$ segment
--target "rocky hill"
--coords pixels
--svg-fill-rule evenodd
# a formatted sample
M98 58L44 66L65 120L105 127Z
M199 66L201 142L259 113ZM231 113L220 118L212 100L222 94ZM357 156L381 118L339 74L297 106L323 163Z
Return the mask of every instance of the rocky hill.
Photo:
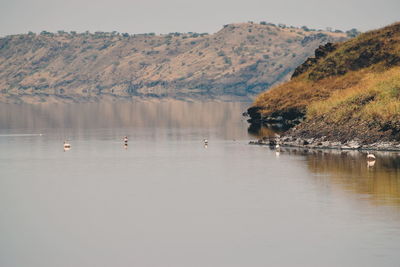
M210 98L226 100L240 99L245 100L276 84L288 79L296 67L312 54L316 47L329 42L345 40L347 35L340 32L311 31L305 27L297 28L268 24L242 23L225 25L221 30L212 35L193 33L173 33L164 35L146 34L131 35L127 34L97 32L93 33L59 32L55 34L47 32L16 35L0 38L0 102L17 102L92 101L109 98L125 98L166 97L179 99L198 98Z
M259 95L252 107L248 111L251 117L251 121L255 130L255 125L265 124L285 130L292 128L288 133L293 136L309 139L306 143L331 141L340 144L351 142L353 147L382 142L400 142L400 22L387 27L362 34L357 37L346 42L321 46L315 52L315 56L308 59L296 69L291 80Z

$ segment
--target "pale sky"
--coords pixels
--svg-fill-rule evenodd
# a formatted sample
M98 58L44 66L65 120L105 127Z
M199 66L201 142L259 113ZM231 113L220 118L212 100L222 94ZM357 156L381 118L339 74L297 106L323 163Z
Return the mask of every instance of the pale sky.
M53 32L60 30L82 32L88 30L92 32L97 31L113 31L133 33L153 32L158 33L181 32L204 32L213 33L221 29L223 24L252 21L256 22L263 21L298 26L306 25L312 28L319 28L324 29L328 27L345 30L356 28L363 31L380 27L400 20L400 0L272 0L157 0L14 0L0 0L0 36L11 34L24 33L29 31L38 32L45 30Z

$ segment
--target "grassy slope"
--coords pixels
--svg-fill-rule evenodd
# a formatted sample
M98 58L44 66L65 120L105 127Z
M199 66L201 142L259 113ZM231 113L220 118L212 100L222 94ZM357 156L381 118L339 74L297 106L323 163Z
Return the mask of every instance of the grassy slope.
M107 33L93 34L73 34L17 35L0 38L0 101L29 101L28 96L37 96L32 101L42 101L52 96L76 99L89 99L104 95L123 97L137 96L141 97L152 96L160 97L231 96L247 97L257 94L270 86L288 79L294 68L312 54L315 48L320 44L345 38L345 33L307 32L301 29L281 28L268 25L242 23L228 25L215 34L209 35L189 34L145 35L125 36Z
M330 53L297 77L288 82L258 96L254 105L262 108L261 113L265 116L275 113L283 113L288 110L295 109L306 114L306 121L299 125L298 132L306 136L323 135L340 140L352 138L362 139L366 142L374 142L381 139L400 139L400 23L398 23L381 29L363 34L356 38L337 45L336 50Z

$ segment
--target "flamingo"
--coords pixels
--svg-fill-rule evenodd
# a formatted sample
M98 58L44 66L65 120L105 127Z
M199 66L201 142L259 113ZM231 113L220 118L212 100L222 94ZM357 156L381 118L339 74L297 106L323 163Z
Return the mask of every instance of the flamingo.
M376 159L375 155L371 153L368 151L367 152L367 160L375 160Z
M63 145L64 151L70 150L71 148L71 144L67 143L67 141L65 140Z

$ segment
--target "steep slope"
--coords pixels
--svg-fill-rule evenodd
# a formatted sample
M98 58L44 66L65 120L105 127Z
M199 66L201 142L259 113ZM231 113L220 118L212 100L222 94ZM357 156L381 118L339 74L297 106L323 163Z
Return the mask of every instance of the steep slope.
M296 66L302 62L321 44L345 39L346 35L342 33L321 32L251 23L225 25L219 32L212 35L192 33L183 34L175 33L164 35L145 34L135 35L112 33L70 33L60 32L56 34L43 32L39 35L31 33L0 38L0 102L34 102L61 99L80 101L96 100L106 97L126 97L216 98L221 99L241 98L246 99L278 83L288 79Z
M309 59L296 69L291 80L267 92L260 94L249 111L251 117L250 121L255 124L270 123L288 128L298 124L290 134L306 138L326 138L327 140L345 142L355 139L365 144L383 141L400 141L400 22L381 29L365 33L355 38L343 43L325 45L316 50L315 57Z

